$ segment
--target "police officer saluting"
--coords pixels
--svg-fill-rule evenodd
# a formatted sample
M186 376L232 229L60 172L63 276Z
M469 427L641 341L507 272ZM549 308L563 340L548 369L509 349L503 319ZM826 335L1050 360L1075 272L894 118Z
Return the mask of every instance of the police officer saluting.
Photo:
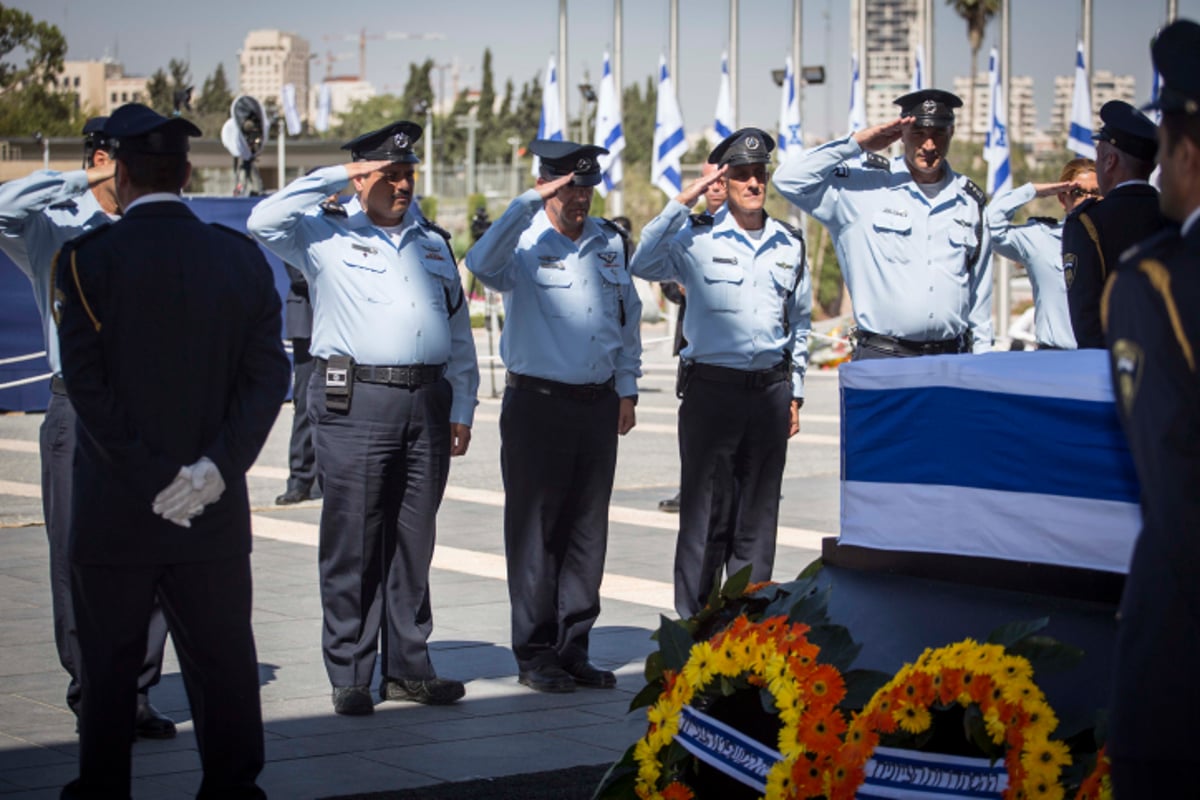
M933 89L906 94L894 102L902 109L899 119L847 135L789 160L774 173L774 184L785 198L829 228L854 306L856 359L986 351L992 347L990 234L983 223L984 192L968 178L954 172L946 160L954 131L955 111L963 102L950 92ZM902 140L905 153L892 161L876 153Z
M421 134L420 125L402 120L342 145L353 155L351 163L316 170L259 203L250 217L248 229L267 247L305 274L314 310L312 352L317 362L308 397L315 433L317 466L323 491L319 555L324 620L323 649L337 713L368 714L373 710L370 688L378 645L383 658L380 698L436 704L452 703L464 694L462 682L437 678L426 647L432 627L428 581L436 530L435 518L447 481L450 457L467 452L479 378L467 306L447 234L424 217L413 201L415 155L411 149ZM320 205L349 183L358 196L343 207Z
M47 360L52 371L51 394L39 436L42 471L42 494L45 525L48 539L55 640L61 664L70 676L66 700L73 713L80 706L79 645L72 603L68 539L71 503L71 475L76 443L76 413L67 395L62 373L58 333L53 313L52 258L68 240L118 219L119 207L115 189L113 146L103 129L108 117L93 117L84 124L84 169L62 173L45 170L0 185L0 246L30 280L44 327ZM146 738L171 738L177 733L173 721L156 710L148 698L149 689L159 682L168 627L157 604L149 620L145 658L138 679L136 734Z
M1143 526L1136 543L1118 614L1113 673L1113 700L1108 722L1107 750L1112 761L1113 795L1121 800L1195 797L1200 759L1194 744L1194 721L1200 713L1200 499L1200 382L1200 24L1182 19L1164 29L1152 45L1153 62L1164 83L1155 106L1163 112L1158 132L1162 212L1173 223L1182 223L1182 231L1164 230L1123 259L1105 291L1107 340L1117 405L1140 482Z
M599 592L607 543L608 508L614 479L618 437L634 427L640 359L640 302L629 274L626 235L616 224L587 216L595 185L602 180L597 156L608 151L592 145L536 140L529 147L542 160L536 186L514 200L467 254L466 265L487 287L503 292L506 322L501 339L501 354L508 371L500 420L502 469L505 491L505 544L512 615L512 644L521 683L540 692L570 692L577 686L613 688L615 675L588 662L589 633L600 612Z
M1167 223L1160 210L1158 192L1148 181L1153 169L1157 150L1156 127L1145 115L1127 103L1113 100L1104 104L1100 111L1102 128L1092 136L1096 143L1096 176L1102 198L1083 201L1065 221L1062 236L1063 263L1072 329L1079 348L1104 348L1105 342L1099 312L1101 295L1106 281L1129 248L1163 228Z
M676 610L686 618L702 610L720 569L732 574L750 564L752 581L770 580L774 561L780 492L788 439L799 431L799 410L803 403L812 293L802 237L796 229L767 216L763 208L768 186L767 167L775 142L758 128L743 128L719 143L707 160L720 168L694 181L645 227L633 264L634 275L651 280L680 282L688 296L679 419L679 445L681 465L680 524L674 569ZM726 201L717 213L689 216L689 209L718 180L726 185Z

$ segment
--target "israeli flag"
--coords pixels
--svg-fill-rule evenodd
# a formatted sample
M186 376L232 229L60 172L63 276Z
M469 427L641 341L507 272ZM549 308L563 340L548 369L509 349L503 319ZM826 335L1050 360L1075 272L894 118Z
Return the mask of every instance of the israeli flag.
M596 187L602 197L607 197L608 193L622 183L623 176L622 159L621 154L626 145L616 100L615 80L611 68L609 53L605 52L603 60L603 72L599 87L594 144L609 150L609 155L601 155L598 159L601 170L602 182Z
M564 127L559 101L558 81L555 61L552 55L549 60L546 75L546 79L543 84L541 114L536 138L562 142L564 138ZM536 177L539 173L540 159L534 155L532 167L532 174Z
M914 68L910 91L914 92L924 90L926 86L924 54L922 45L917 45L914 51Z
M989 106L989 124L984 147L984 158L988 165L987 190L990 195L1012 189L1012 182L1009 139L1007 134L1006 113L1000 72L998 51L994 48L990 52L989 71L990 101Z
M798 95L792 59L788 56L785 61L785 75L781 95L778 144L777 154L780 163L784 163L790 157L803 151L803 145Z
M857 55L851 55L851 62L852 77L851 82L851 93L848 125L850 134L866 128L865 102L860 67Z
M727 53L722 53L721 74L714 123L714 130L718 144L733 133L735 124L732 113L730 97L730 79L728 69L728 58Z
M283 84L281 95L281 104L283 108L286 123L287 133L290 135L298 135L301 131L301 123L296 104L296 97L295 86L291 83Z
M1152 69L1152 90L1151 99L1154 104L1158 102L1162 86L1162 77L1157 69ZM1144 112L1156 125L1161 124L1161 110L1156 109L1149 112Z
M319 86L316 120L313 127L319 132L326 132L330 126L331 104L331 91L329 85L324 82Z
M674 198L682 190L681 159L687 148L680 108L667 67L665 56L660 56L659 81L657 93L656 121L653 142L651 173L651 183L661 189L669 198Z
M1083 41L1079 41L1077 48L1074 90L1067 146L1071 150L1078 156L1096 159L1096 148L1091 138L1093 126L1093 117L1091 108L1090 89L1087 78Z

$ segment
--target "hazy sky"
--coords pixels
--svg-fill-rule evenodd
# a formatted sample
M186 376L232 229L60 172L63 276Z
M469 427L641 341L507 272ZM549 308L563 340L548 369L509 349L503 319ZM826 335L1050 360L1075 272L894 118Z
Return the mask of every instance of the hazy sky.
M188 58L197 89L220 61L236 89L237 55L248 29L279 28L305 36L321 59L312 65L312 81L325 74L325 53L348 56L335 63L335 74L355 73L358 67L358 34L365 26L369 35L396 32L443 34L445 39L432 41L370 39L367 46L367 77L379 91L402 92L410 62L433 58L437 64L459 64L461 86L478 86L482 49L491 47L498 93L510 76L518 86L541 72L557 47L557 0L412 2L277 0L107 0L101 3L72 0L17 0L8 4L59 26L67 36L72 61L116 55L129 74L148 75L174 57ZM1013 17L1012 75L1033 75L1039 128L1048 125L1055 77L1071 73L1081 25L1081 0L1010 0ZM791 0L740 0L739 124L775 128L780 94L769 75L788 55L792 13ZM820 135L845 129L848 98L849 0L805 0L803 7L803 63L826 66L827 84L806 88L802 112L805 129ZM722 51L728 47L729 0L680 0L680 100L687 130L696 132L712 123ZM1094 68L1135 75L1139 99L1148 99L1150 87L1149 39L1166 18L1166 0L1094 0ZM624 3L624 83L645 82L668 47L668 0L640 0ZM612 2L568 0L568 79L572 87L582 82L586 71L597 82L604 52L613 43ZM935 85L950 89L954 77L968 73L969 55L964 23L943 0L935 0ZM986 69L988 48L999 41L999 26L991 24L976 68ZM1200 20L1200 0L1179 0L1179 16ZM572 88L568 95L572 116L577 115L580 93ZM446 91L450 92L452 67L445 70Z

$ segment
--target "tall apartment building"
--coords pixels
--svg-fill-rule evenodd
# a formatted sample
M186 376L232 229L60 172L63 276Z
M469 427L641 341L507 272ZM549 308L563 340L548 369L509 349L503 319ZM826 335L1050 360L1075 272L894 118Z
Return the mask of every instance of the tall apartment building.
M372 84L355 76L331 76L313 85L308 98L308 118L314 125L318 117L318 111L322 86L328 87L330 100L329 127L336 127L340 122L341 115L346 113L355 102L364 101L376 96L376 92Z
M969 130L973 135L973 142L984 142L989 122L990 92L987 72L979 72L975 78L974 109L968 107L971 102L971 88L969 79L964 76L956 77L953 82L953 92L963 100L965 106L957 114L956 138L965 139ZM1011 76L1010 81L1007 125L1012 143L1032 143L1036 134L1036 107L1034 102L1033 81L1032 76Z
M110 59L92 61L64 61L64 69L56 81L59 92L75 94L76 109L95 115L109 115L119 106L132 102L147 103L148 95L146 88L149 78L124 75L122 65Z
M253 96L265 105L269 102L279 104L283 85L290 83L294 85L300 115L307 115L307 100L310 91L309 74L310 46L307 40L294 34L272 29L249 31L239 54L239 93Z
M867 76L865 96L867 126L872 126L896 118L897 108L892 102L898 97L908 92L911 86L915 47L919 39L919 0L859 0L867 3L866 14Z
M1132 75L1115 75L1109 70L1095 70L1092 77L1091 100L1093 118L1092 129L1098 129L1100 125L1099 111L1102 105L1111 100L1120 100L1136 105L1136 81ZM1074 87L1074 76L1056 76L1054 102L1050 126L1047 132L1056 137L1065 137L1069 123Z

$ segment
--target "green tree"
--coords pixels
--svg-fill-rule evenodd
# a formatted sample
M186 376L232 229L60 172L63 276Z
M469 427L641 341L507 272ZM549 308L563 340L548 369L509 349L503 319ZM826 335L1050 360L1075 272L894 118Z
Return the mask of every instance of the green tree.
M434 64L433 59L427 59L421 64L410 64L410 72L401 101L404 112L402 118L414 120L423 124L423 119L417 118L424 115L418 113L417 109L434 106L434 95L431 79L431 74Z
M644 166L648 172L651 160L657 101L657 88L653 78L647 78L644 96L636 83L628 86L623 90L622 124L626 140L626 147L623 155L626 163L626 173L634 165Z
M492 54L490 48L486 48L483 55L481 87L478 109L478 118L485 127L490 127L494 118L494 108L496 96L492 63Z
M967 108L973 119L974 108L975 81L978 53L981 47L988 22L999 11L999 0L946 0L948 5L952 6L956 13L965 20L967 27L967 38L971 54L970 87ZM968 141L974 141L973 125L968 125L967 134Z
M393 94L383 94L364 100L354 102L346 113L342 114L338 125L334 130L333 138L348 140L366 132L378 129L396 120L409 118L403 106L403 98Z
M62 71L67 44L61 32L56 26L36 20L28 13L0 5L0 136L27 136L38 131L46 136L63 136L79 134L84 120L84 110L77 108L78 97L71 93L57 91L55 84Z
M169 114L172 109L172 96L173 92L171 83L165 71L160 67L151 76L147 82L147 105L156 111L163 114Z
M194 103L194 110L198 115L217 114L227 117L229 113L233 98L222 63L218 63L213 73L205 79L199 96Z
M189 62L172 58L167 66L171 81L171 101L168 107L168 112L173 112L175 108L175 97L183 98L183 93L192 88L192 83ZM182 114L187 111L181 106L180 110Z

